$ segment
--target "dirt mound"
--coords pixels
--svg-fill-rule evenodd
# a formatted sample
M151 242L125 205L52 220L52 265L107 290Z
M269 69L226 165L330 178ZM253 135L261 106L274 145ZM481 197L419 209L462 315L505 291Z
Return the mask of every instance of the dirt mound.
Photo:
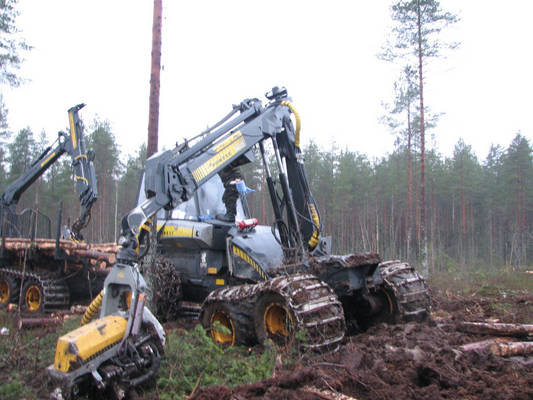
M194 399L333 399L338 399L340 393L358 399L453 399L457 398L468 399L533 399L533 358L522 357L504 358L495 356L488 351L462 353L458 348L462 345L482 340L484 336L459 333L454 326L462 321L499 320L507 322L529 322L522 319L530 317L529 308L533 302L533 295L516 296L509 300L516 308L512 317L484 298L471 299L437 293L433 301L440 307L435 310L435 320L424 324L389 325L383 324L370 328L367 332L348 338L338 351L327 355L310 357L302 355L298 362L302 366L294 370L277 372L276 377L253 384L230 389L226 387L212 387L199 390Z

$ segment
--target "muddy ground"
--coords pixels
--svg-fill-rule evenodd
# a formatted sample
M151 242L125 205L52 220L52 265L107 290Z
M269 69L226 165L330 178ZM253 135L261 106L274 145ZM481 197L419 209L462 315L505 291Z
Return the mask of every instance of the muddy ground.
M230 388L220 386L200 389L193 398L197 400L252 399L488 399L533 399L533 357L502 358L485 351L463 353L458 350L459 346L489 338L489 336L460 333L455 328L461 321L479 321L518 323L533 323L533 294L527 292L475 294L466 298L446 292L439 292L432 295L432 320L426 323L414 323L392 326L383 324L372 328L365 333L349 337L337 352L320 356L301 355L288 366L278 363L274 377L254 384Z
M425 323L412 323L404 325L378 325L361 334L347 338L338 351L323 355L295 353L278 357L273 377L253 384L231 388L219 386L198 389L193 396L195 400L283 399L442 399L533 399L533 356L508 358L495 356L487 351L461 353L459 346L489 338L489 336L466 334L457 331L456 326L463 321L481 322L479 321L533 324L533 293L525 291L505 291L485 288L481 291L462 296L446 291L432 291L432 319ZM52 360L57 335L54 327L28 332L34 347L28 354L25 342L19 342L21 335L11 334L3 341L4 354L0 354L0 379L6 383L13 379L13 371L34 371L32 382L25 382L32 387L52 387L42 368ZM193 328L195 321L181 320L166 324L167 330ZM144 398L154 400L157 395L147 392ZM40 390L39 398L49 398L45 390ZM14 342L8 346L6 339ZM259 346L252 351L262 351ZM31 395L23 398L37 398Z

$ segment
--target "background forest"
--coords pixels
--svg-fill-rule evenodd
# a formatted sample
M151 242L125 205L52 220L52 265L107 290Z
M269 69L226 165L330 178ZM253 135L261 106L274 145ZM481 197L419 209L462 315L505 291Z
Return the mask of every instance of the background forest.
M533 153L530 141L518 131L507 147L493 146L483 160L478 158L469 144L459 139L451 156L445 156L437 152L439 114L433 112L425 102L424 87L431 81L426 67L460 45L441 33L460 20L460 16L442 9L436 0L398 1L392 2L390 7L391 31L383 37L384 43L378 58L395 66L399 75L391 91L393 100L384 106L383 123L397 138L393 151L379 159L372 159L352 148L339 148L333 143L328 150L311 141L302 148L311 188L320 208L324 234L333 236L333 251L342 254L355 251L377 251L385 258L398 258L421 264L421 271L426 274L440 270L529 265L533 264ZM145 145L134 154L122 155L110 122L95 119L86 128L87 149L94 149L99 197L93 209L91 222L84 232L87 241L108 242L117 240L120 218L136 203L137 189L147 152ZM65 157L50 168L45 175L24 194L17 209L36 208L55 220L62 203L64 225L78 216L79 206L74 189L70 160ZM0 93L0 187L2 191L28 167L49 144L45 131L37 135L28 128L12 133L7 123L7 109ZM0 83L15 87L24 83L18 74L22 56L32 48L16 35L17 1L0 2L0 48L4 49L0 61ZM273 223L261 165L256 164L243 168L248 186L257 190L248 197L252 214L266 225ZM362 141L370 132L355 132Z
M470 269L492 266L516 266L533 263L533 151L529 139L518 133L506 149L494 145L483 160L479 160L469 145L460 140L450 158L431 150L426 155L426 202L429 269L433 271L460 267ZM394 152L379 159L370 159L365 155L351 149L340 149L332 145L330 149L321 149L312 141L303 148L306 167L312 191L320 208L324 234L333 236L334 252L342 254L354 251L378 251L385 258L407 259L416 263L420 260L420 218L419 151L415 140L408 148L405 138L399 135ZM120 217L135 205L138 185L147 151L144 146L135 154L122 157L109 122L96 120L86 128L87 148L94 149L99 197L93 209L91 222L85 231L86 240L93 242L108 242L117 240ZM65 157L51 167L47 173L23 195L17 210L32 207L56 220L59 204L63 203L63 221L72 220L78 215L79 206L74 187L70 158ZM4 188L24 171L47 144L44 132L37 136L25 128L8 140L4 137L0 167L0 187ZM248 185L257 191L248 196L252 214L266 225L273 223L268 194L264 192L263 171L260 163L242 167Z

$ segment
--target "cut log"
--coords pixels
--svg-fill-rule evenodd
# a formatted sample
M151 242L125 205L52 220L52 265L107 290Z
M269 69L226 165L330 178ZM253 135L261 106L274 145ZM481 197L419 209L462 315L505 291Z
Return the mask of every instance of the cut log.
M83 314L86 312L87 308L87 306L79 305L74 305L70 307L70 312L76 314Z
M528 355L533 354L533 342L515 342L500 338L493 339L472 343L466 345L460 346L460 350L464 352L487 350L498 356L507 357L522 355Z
M23 249L32 246L39 249L54 249L56 244L55 239L47 239L37 238L32 241L27 238L5 238L6 248L19 249ZM94 250L109 253L115 253L119 250L120 246L115 243L101 243L91 244L75 242L68 240L59 240L59 246L63 249Z
M94 250L106 253L115 253L115 255L120 248L120 246L115 243L102 243L100 244L92 244L88 247L92 250Z
M464 352L479 351L490 349L494 345L501 343L507 344L510 343L509 339L501 338L495 338L493 339L485 340L477 342L466 344L459 347L459 351L460 350Z
M533 336L533 325L521 324L490 323L472 322L463 322L457 325L457 330L468 333L491 335L501 336L524 337Z
M106 262L109 266L115 262L115 255L113 254L108 254L101 252L89 250L73 250L72 254L77 256L86 257L94 260Z
M491 346L490 349L493 354L498 355L504 357L509 357L523 355L528 355L533 354L533 342L512 342L508 343L496 343Z
M57 318L42 317L44 318L19 318L17 325L18 329L28 329L45 327L50 326L54 326L61 325L63 321L62 319L55 317Z

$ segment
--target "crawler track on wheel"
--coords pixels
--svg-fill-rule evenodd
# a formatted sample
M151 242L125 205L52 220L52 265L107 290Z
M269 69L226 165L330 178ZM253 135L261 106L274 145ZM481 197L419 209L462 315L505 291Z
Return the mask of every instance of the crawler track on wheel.
M24 280L23 285L30 281L35 283L42 288L43 297L42 301L44 302L43 307L43 312L50 312L67 308L70 304L70 292L68 287L64 281L55 279L48 274L44 273L27 272L23 274L23 271L6 268L0 268L0 275L13 278L17 280L17 285L21 291L21 281Z
M294 328L295 332L303 331L305 336L301 343L304 348L319 351L327 351L335 348L344 339L345 325L344 314L342 306L333 290L325 283L319 280L316 276L308 274L296 274L292 275L280 276L261 283L233 286L211 292L204 302L202 310L214 303L223 303L232 314L237 322L238 336L252 342L257 340L254 329L254 319L263 317L256 315L255 306L262 297L267 294L276 294L282 297L294 317Z
M386 288L390 291L394 298L395 306L395 319L397 323L415 321L422 321L428 318L430 301L429 294L424 278L409 264L396 260L392 260L381 263L378 267L381 275L385 283Z

